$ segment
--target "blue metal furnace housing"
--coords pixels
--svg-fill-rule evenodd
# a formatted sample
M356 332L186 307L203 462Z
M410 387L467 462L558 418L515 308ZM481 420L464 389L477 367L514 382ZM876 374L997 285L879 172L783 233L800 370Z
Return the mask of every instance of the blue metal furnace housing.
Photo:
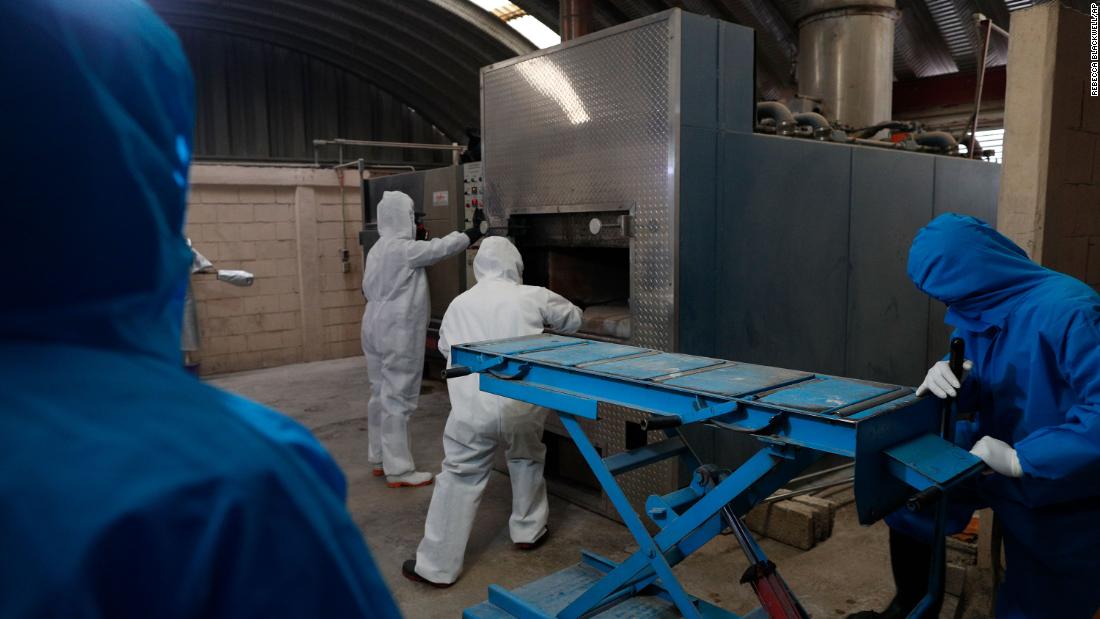
M524 258L553 252L570 257L562 271L606 278L608 262L619 260L628 276L631 336L617 343L897 384L916 384L931 361L945 354L949 340L942 308L920 293L906 277L906 256L913 234L936 215L952 210L995 222L1000 166L992 163L876 147L755 133L754 34L750 29L673 9L484 68L481 75L485 199L495 225L511 225ZM703 457L725 467L742 463L755 448L720 428L698 423L690 438ZM611 406L591 433L605 457L636 445L641 414ZM626 476L623 487L635 503L683 481L677 470L655 468ZM612 516L611 505L576 494L574 479L555 491ZM584 269L582 249L598 249L598 262ZM586 223L599 217L606 227L590 235ZM564 430L551 422L547 429L564 437Z

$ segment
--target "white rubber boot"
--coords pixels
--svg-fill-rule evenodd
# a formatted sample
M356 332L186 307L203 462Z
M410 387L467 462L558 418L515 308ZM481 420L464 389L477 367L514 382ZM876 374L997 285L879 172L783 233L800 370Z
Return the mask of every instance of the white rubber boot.
M399 475L386 475L387 487L393 488L408 487L418 487L431 484L433 480L433 475L427 472L414 471Z

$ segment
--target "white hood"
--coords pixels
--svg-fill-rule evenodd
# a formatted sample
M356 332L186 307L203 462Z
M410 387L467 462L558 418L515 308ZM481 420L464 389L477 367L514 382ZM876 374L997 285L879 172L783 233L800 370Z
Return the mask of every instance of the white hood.
M522 283L523 262L520 254L517 249L508 239L498 236L494 236L483 239L473 262L475 276L478 282L493 280L503 280L518 284Z
M413 239L415 235L415 224L412 198L400 191L385 191L377 209L378 227L379 235L384 238Z

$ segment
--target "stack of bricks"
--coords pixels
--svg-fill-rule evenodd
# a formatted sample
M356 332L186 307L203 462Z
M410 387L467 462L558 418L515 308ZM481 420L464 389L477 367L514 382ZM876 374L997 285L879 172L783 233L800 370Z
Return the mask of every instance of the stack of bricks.
M1089 43L1089 16L1052 2L1012 13L1005 120L1006 124L1004 166L997 227L1027 250L1032 257L1044 265L1076 277L1100 290L1100 97L1091 96L1088 55Z
M755 533L803 550L808 550L831 537L837 507L835 503L827 499L809 495L801 495L788 500L760 504L752 509L745 517L745 524Z
M360 290L363 255L356 238L361 225L358 187L353 178L343 197L343 211L337 177L333 171L296 168L258 168L196 164L193 168L186 232L196 249L221 269L242 269L255 274L254 285L240 288L217 280L213 274L197 274L191 277L199 317L200 349L196 355L202 374L237 371L360 354L359 329L364 303ZM342 272L341 252L345 248L349 250L350 272Z

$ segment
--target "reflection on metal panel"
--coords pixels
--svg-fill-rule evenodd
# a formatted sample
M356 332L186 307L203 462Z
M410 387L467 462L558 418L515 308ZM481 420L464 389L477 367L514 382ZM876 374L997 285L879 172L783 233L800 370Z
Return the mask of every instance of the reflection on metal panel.
M584 340L563 336L536 336L518 338L496 343L478 348L479 351L502 354L516 354L581 344Z
M523 355L523 358L567 366L571 366L623 357L644 352L644 349L605 342L590 342L584 345L571 346L536 352Z
M491 212L554 211L563 206L588 204L633 203L635 235L631 253L632 287L632 343L669 350L673 345L674 283L674 216L673 181L670 163L675 137L671 99L674 95L669 66L678 41L673 21L677 12L605 37L599 36L512 63L483 70L483 129L486 196Z
M822 378L821 379L797 384L763 397L759 401L777 405L799 409L811 412L824 412L840 409L897 390L897 387L875 385L842 379Z
M645 380L719 364L723 361L685 355L666 353L645 356L595 365L587 368L597 372L641 380Z
M738 364L663 381L668 385L730 396L738 396L810 378L810 373L773 367L748 364Z

